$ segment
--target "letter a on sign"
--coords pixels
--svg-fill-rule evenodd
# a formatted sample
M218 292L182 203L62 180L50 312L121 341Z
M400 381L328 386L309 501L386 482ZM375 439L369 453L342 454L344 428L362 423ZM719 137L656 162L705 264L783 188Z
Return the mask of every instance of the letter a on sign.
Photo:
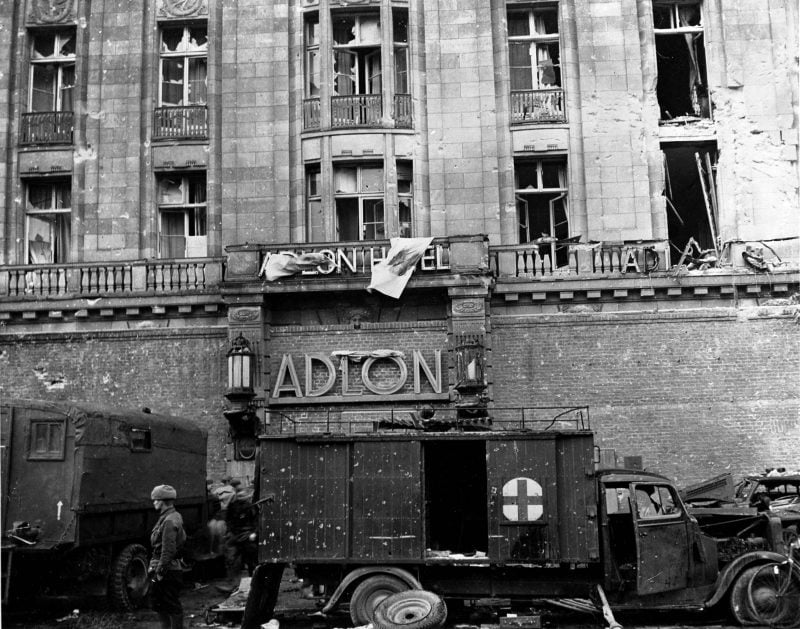
M522 477L517 477L505 483L502 489L502 511L505 518L510 521L528 522L540 519L543 514L542 486L533 479Z

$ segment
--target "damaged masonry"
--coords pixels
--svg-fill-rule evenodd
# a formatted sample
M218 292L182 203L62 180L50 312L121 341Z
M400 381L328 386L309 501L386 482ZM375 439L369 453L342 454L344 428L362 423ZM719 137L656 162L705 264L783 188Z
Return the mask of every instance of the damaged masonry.
M777 592L760 568L784 564L798 525L783 496L709 507L684 498L683 489L728 473L736 484L770 467L794 472L799 451L800 191L797 3L789 0L450 0L286 0L157 0L142 5L81 0L21 0L0 16L9 54L0 56L0 88L5 106L0 195L0 428L7 475L29 469L27 484L2 483L3 566L24 570L25 559L51 543L80 560L59 562L24 585L3 577L7 603L35 588L93 584L132 608L146 599L151 485L200 479L199 500L183 502L186 525L203 524L203 482L216 489L239 479L259 518L240 537L254 607L235 618L253 627L270 621L280 578L302 578L304 595L329 621L368 625L383 593L396 595L372 629L409 603L428 610L431 624L455 624L459 607L492 592L514 601L517 622L494 609L489 623L531 629L541 607L593 608L612 626L625 610L677 606L712 608L738 623L788 624L797 608L756 606ZM95 435L111 453L88 454L91 470L40 480L88 452L52 404L120 409L136 418ZM205 435L204 458L174 469L162 449L176 447L155 418L181 416ZM196 572L221 560L219 543L203 545ZM24 423L10 399L37 401ZM732 512L747 525L718 524ZM99 496L118 497L109 513ZM212 520L215 539L227 521Z

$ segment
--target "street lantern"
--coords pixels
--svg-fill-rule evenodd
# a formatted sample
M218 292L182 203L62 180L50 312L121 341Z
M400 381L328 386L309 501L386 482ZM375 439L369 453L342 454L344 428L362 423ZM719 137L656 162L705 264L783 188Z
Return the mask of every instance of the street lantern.
M228 371L228 389L225 395L231 402L247 404L256 395L253 386L253 374L254 354L248 340L240 333L232 342L231 346L227 353Z
M484 349L480 335L462 335L455 349L456 369L456 381L455 388L460 391L471 392L484 389L486 385L485 378L485 364Z

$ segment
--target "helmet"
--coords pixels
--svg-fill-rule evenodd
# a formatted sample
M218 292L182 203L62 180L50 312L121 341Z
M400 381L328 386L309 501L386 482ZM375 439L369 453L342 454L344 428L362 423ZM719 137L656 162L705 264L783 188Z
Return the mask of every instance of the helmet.
M158 485L152 490L151 495L151 500L175 500L177 497L177 493L175 489L171 486L167 485Z

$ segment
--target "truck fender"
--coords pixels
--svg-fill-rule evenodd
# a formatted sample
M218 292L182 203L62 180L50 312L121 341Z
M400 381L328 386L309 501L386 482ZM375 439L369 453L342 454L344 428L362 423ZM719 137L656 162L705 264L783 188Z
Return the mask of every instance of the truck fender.
M780 562L785 561L786 557L778 553L770 551L754 551L738 557L728 564L720 574L717 579L717 584L713 596L705 602L705 607L710 607L721 601L741 571L752 565L774 562Z
M346 590L355 582L360 580L364 577L379 574L386 574L394 576L402 580L408 585L410 589L424 589L418 580L406 570L400 568L389 566L376 566L372 567L363 567L352 571L345 576L321 611L324 614L332 610Z

